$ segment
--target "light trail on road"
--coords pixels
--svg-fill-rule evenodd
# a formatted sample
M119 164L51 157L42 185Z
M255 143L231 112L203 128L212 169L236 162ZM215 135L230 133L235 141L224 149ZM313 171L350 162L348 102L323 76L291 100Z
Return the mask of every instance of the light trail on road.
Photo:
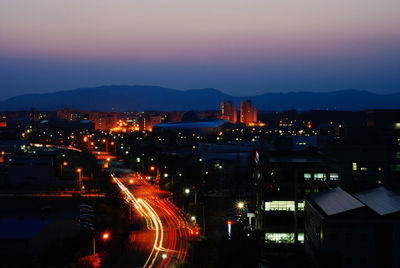
M179 264L184 263L187 253L189 245L190 234L193 234L193 230L197 230L196 226L192 226L181 209L176 207L168 198L170 196L168 192L162 191L138 178L134 178L140 187L135 186L140 189L129 190L122 180L127 178L118 178L112 174L112 178L124 195L126 201L136 209L142 217L146 218L147 225L148 229L155 231L155 237L152 249L143 267L145 268L158 267L171 267L174 263ZM128 179L127 182L128 183L133 179Z

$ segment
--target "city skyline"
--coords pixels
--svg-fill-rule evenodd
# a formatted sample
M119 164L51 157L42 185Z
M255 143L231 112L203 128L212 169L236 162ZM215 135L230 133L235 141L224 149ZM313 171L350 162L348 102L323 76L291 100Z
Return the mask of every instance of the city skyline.
M148 1L106 0L30 1L1 0L0 8L0 267L132 267L155 268L192 267L254 267L329 268L400 267L400 143L400 0L274 1L256 0Z

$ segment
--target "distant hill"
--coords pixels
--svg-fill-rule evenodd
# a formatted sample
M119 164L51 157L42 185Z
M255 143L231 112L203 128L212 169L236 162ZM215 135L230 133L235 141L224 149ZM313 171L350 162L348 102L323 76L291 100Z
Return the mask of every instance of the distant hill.
M21 110L26 110L33 107L39 110L54 110L64 108L73 108L85 110L111 111L113 107L117 111L135 110L139 111L148 110L161 110L165 111L178 110L219 110L221 101L232 100L238 108L240 101L250 99L259 110L275 110L279 111L291 109L304 110L316 109L343 110L353 110L400 108L400 93L382 95L360 90L344 90L324 93L306 92L274 93L266 93L258 96L238 97L232 96L215 89L195 89L183 91L154 86L134 86L114 85L91 88L81 88L73 90L42 94L31 94L16 96L0 102L0 110L4 111Z

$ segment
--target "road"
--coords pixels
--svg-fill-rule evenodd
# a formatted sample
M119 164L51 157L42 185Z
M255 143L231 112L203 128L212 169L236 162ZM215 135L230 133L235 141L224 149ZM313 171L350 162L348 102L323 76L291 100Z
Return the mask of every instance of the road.
M140 240L135 242L141 243L145 247L151 237L152 243L149 255L143 267L171 267L185 262L189 246L189 240L194 238L199 234L199 230L196 224L187 219L182 210L175 206L171 200L171 193L159 190L139 176L117 177L112 175L114 181L118 186L123 194L126 202L132 205L133 208L146 220L147 228L152 234L148 235L149 231L142 236L138 235Z

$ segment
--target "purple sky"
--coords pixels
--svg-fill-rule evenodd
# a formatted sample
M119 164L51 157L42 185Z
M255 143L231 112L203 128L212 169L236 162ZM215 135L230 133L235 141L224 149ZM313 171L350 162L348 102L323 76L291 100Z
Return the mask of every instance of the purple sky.
M266 92L307 90L320 91L353 88L369 90L382 93L398 92L400 83L398 72L400 68L400 0L338 0L334 1L306 0L289 1L245 0L150 0L143 1L123 0L71 0L65 1L43 0L0 0L0 99L24 93L37 92L46 92L107 84L141 84L165 86L180 89L214 87L235 95L252 95Z

